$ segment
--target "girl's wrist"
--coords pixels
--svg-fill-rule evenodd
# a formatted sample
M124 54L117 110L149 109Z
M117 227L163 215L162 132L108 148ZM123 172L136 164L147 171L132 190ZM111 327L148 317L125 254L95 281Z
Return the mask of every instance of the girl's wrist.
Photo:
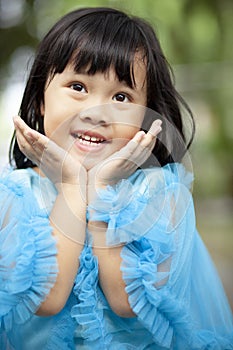
M103 190L105 189L107 185L99 182L94 182L96 183L88 183L87 186L87 200L88 204L92 204L96 200L99 198L99 191Z
M76 184L60 183L56 185L56 186L58 193L59 196L63 196L66 201L68 202L77 204L82 205L82 204L86 206L87 202L87 194L86 185L84 184Z
M58 191L59 192L68 191L66 192L73 191L77 191L81 189L81 188L85 188L86 186L86 184L84 183L68 183L63 182L59 183L56 183L56 187Z
M58 192L67 191L76 191L80 188L81 188L83 192L83 189L86 188L87 182L87 173L85 169L83 168L82 168L76 173L75 177L74 174L69 174L69 176L61 175L60 181L58 181L55 183L56 189L57 187Z
M92 239L91 238L92 242L93 249L98 248L107 248L106 237L107 225L108 227L107 223L100 221L89 221L88 224L87 229L88 227L88 233L91 235Z
M61 234L80 244L83 244L85 240L86 224L86 212L87 208L86 195L86 190L84 190L82 186L75 184L63 184L65 183L59 185L59 191L54 205L50 215L50 220L53 227Z

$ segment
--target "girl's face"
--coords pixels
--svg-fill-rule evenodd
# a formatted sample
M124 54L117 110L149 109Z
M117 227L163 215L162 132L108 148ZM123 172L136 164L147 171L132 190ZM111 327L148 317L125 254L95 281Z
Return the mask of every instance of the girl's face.
M142 60L135 59L134 68L135 85L132 89L123 82L119 82L114 70L110 69L108 73L97 73L94 75L88 75L85 71L78 73L75 72L72 65L68 65L64 71L60 74L56 74L50 82L48 82L44 95L44 105L40 108L44 119L44 128L46 136L54 141L61 147L69 152L72 156L83 164L88 170L101 161L122 148L135 134L141 127L144 116L147 99L146 74L146 68Z

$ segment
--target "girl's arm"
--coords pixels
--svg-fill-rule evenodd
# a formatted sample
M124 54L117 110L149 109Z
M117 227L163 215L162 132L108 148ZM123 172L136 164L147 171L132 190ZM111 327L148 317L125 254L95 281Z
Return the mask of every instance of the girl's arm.
M122 246L116 247L107 247L105 240L105 235L107 228L107 224L104 222L89 222L88 227L88 231L92 234L93 240L93 253L98 257L99 275L99 281L106 298L110 304L111 308L118 316L123 317L134 317L135 315L130 306L128 300L128 296L125 290L125 284L122 277L121 269L120 269L122 261L120 254L121 254Z
M107 160L97 168L89 170L88 185L88 204L94 203L98 197L98 190L105 188L107 184L113 184L124 178L128 178L150 155L156 141L156 136L161 130L161 121L155 121L147 134L140 131L135 136L126 146L112 156L112 158ZM125 283L122 277L121 266L122 260L121 256L122 246L112 247L108 247L106 243L106 235L107 225L105 222L93 221L90 219L88 223L88 231L92 234L93 240L93 252L98 258L100 283L103 291L113 311L118 315L122 317L131 317L135 316L128 302L128 296L125 290ZM93 212L96 210L93 207Z
M86 172L80 164L76 161L64 150L59 147L53 142L43 135L31 129L18 117L14 119L17 138L21 151L30 159L39 166L40 170L53 182L57 189L58 193L57 197L50 215L50 222L57 245L57 253L58 273L56 281L45 301L41 305L37 313L39 315L52 315L57 313L62 309L66 302L73 286L78 267L79 256L84 244L86 227Z
M73 287L75 278L79 267L79 256L83 248L85 238L86 222L86 203L81 193L80 185L71 185L63 184L62 189L58 194L51 213L50 216L50 223L53 230L53 236L55 237L57 244L57 255L58 273L56 281L47 298L41 305L37 312L37 315L46 316L56 314L63 308L68 298Z

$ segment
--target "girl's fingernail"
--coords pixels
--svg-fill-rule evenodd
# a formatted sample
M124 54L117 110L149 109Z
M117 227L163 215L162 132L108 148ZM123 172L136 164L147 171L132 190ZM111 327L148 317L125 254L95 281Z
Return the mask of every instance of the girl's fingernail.
M138 141L142 139L144 137L145 133L142 129L141 131L139 131L137 135L137 139Z
M162 120L158 119L155 121L156 125L162 125Z
M160 120L156 120L152 125L150 130L148 132L153 135L156 136L162 129L161 124L162 126L162 121Z
M158 134L159 133L162 131L162 127L158 127L156 134L157 136Z
M19 117L17 116L13 116L13 123L16 125L20 124L19 123Z

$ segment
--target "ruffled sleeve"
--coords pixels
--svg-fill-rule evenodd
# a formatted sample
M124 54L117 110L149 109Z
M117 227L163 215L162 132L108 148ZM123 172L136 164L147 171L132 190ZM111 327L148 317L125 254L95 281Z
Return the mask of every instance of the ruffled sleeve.
M9 178L1 179L0 186L0 282L0 324L2 329L9 330L16 324L24 323L37 310L39 306L45 299L56 280L57 271L56 254L56 243L52 235L47 213L38 208L35 198L31 190L22 184L9 180Z
M106 239L108 245L124 244L121 252L122 262L121 268L130 305L138 319L153 336L155 344L167 349L232 349L232 334L219 334L205 324L205 326L198 322L194 314L200 311L191 310L192 296L192 276L193 253L196 234L194 209L190 189L193 178L180 164L172 164L162 168L139 171L132 177L123 181L114 187L110 187L104 192L100 193L100 200L92 205L92 220L101 220L108 223Z
M189 190L193 179L192 174L185 171L184 167L180 165L175 164L160 168L142 170L137 172L127 180L123 180L114 187L108 186L106 190L100 191L98 199L89 206L88 215L88 219L99 221L103 221L109 224L106 235L107 245L115 245L129 243L146 235L150 239L154 240L154 226L158 232L170 234L181 222L192 202ZM171 242L170 236L163 235L164 240ZM174 207L175 213L172 212Z
M171 264L170 272L164 273L159 272L159 264L153 249L147 238L142 238L140 241L132 243L122 249L122 271L124 280L126 284L126 291L129 297L129 302L133 310L138 317L139 321L150 331L153 336L155 343L166 349L171 349L173 343L174 349L207 350L229 350L233 349L233 332L221 334L207 328L199 328L191 314L187 292L187 281L185 284L185 278L182 278L183 285L177 283L180 281L172 282L174 272ZM170 276L170 278L165 285L159 285L157 281L161 280L161 274L163 279ZM190 263L187 258L186 264ZM187 274L187 267L185 271Z

